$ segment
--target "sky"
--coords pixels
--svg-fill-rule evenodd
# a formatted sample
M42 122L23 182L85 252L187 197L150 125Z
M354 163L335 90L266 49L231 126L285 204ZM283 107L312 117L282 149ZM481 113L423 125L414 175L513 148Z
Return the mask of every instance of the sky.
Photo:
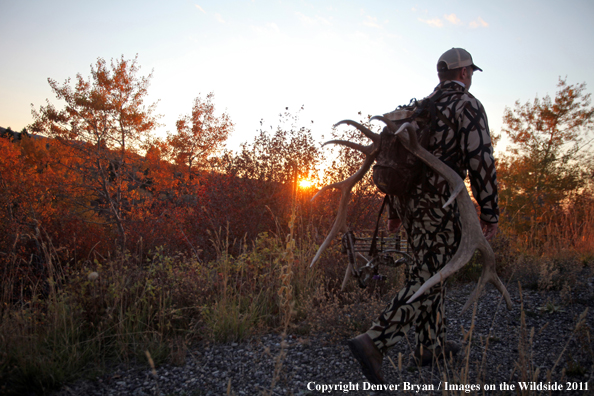
M47 82L48 77L62 82L79 74L87 78L97 58L134 58L137 54L142 76L153 73L146 104L158 101L157 113L162 115L157 135L162 136L175 130L175 120L190 112L194 98L213 92L217 114L227 112L236 126L227 146L236 150L241 142L251 142L261 128L269 130L279 125L279 114L287 108L299 117L301 124L310 128L317 141L329 137L333 124L343 119L361 119L358 113L373 115L386 113L414 98L421 98L429 94L437 84L436 63L441 54L452 47L466 48L483 72L475 73L470 91L484 104L492 133L501 132L504 109L519 100L523 103L548 94L554 96L559 78L564 77L571 84L586 82L588 93L594 89L594 23L594 2L590 0L439 1L271 0L170 0L166 1L0 0L0 54L0 126L20 130L32 122L31 106L37 109L48 100L60 107Z

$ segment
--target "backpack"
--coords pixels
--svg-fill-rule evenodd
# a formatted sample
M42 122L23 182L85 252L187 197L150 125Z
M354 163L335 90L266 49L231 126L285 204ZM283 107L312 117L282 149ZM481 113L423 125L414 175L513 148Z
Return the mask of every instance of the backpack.
M377 253L377 237L381 216L385 206L388 206L390 219L400 218L394 203L393 196L405 199L416 185L421 184L423 189L427 189L425 182L427 166L413 154L406 149L394 133L386 126L380 134L380 147L373 170L373 182L386 195L379 212L375 230L370 248L369 255L374 257ZM434 93L420 102L413 98L408 105L398 106L396 110L384 116L394 123L397 128L407 122L416 122L418 127L416 132L418 143L427 150L432 135L436 131L438 119L456 131L456 126L438 110L435 103L443 97L459 93L459 91L446 91L438 90Z
M383 193L400 197L406 196L414 186L424 182L426 173L426 165L414 155L404 148L397 136L386 126L380 134L380 149L373 170L373 180L375 184ZM399 106L395 111L383 115L399 127L405 123L414 121L418 124L417 139L420 145L427 149L429 145L430 139L437 127L438 118L455 130L455 126L437 109L435 102L443 97L458 93L458 91L438 91L419 102L413 98L408 105Z

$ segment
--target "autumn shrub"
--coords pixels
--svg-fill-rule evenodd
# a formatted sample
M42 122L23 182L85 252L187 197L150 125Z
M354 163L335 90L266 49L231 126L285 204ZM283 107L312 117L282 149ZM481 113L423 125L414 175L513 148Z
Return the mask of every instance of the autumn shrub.
M594 265L583 258L580 253L573 249L559 249L555 251L538 252L528 249L523 249L523 245L516 243L505 244L505 237L501 236L495 240L494 245L499 275L504 282L511 282L520 281L527 289L547 291L551 290L560 291L564 300L570 301L572 292L578 290L586 285L586 281L594 271Z
M565 208L559 208L554 212L549 213L544 219L525 234L518 235L509 218L503 216L499 234L492 244L496 255L498 270L506 279L521 280L526 287L541 290L559 290L567 297L571 291L582 286L584 281L594 270L594 229L592 225L594 207L590 192L585 191L571 198Z
M519 233L514 219L503 213L499 233L491 243L495 252L498 271L503 280L519 280L528 288L538 290L556 290L562 293L565 300L570 299L571 292L583 286L584 282L594 270L594 231L593 224L594 208L591 191L586 189L569 197L564 206L553 208L524 232Z

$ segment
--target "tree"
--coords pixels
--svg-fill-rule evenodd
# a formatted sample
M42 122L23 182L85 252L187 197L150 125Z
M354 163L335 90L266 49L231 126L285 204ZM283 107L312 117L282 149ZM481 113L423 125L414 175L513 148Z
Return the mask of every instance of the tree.
M156 125L156 118L153 114L155 105L145 106L144 102L152 73L145 77L137 75L140 69L136 58L128 60L123 57L113 60L109 66L103 58L98 58L96 64L91 66L91 77L86 81L79 73L73 85L68 78L62 85L49 77L48 82L57 99L65 102L64 108L59 110L49 103L33 113L34 121L29 130L47 135L58 140L71 148L72 157L56 159L70 171L69 183L65 187L64 194L72 199L81 210L80 214L109 225L115 224L119 235L119 247L123 249L126 241L125 221L127 211L138 197L138 193L144 182L141 153L151 139L151 134Z
M284 114L280 114L279 124L275 131L270 132L261 129L259 134L251 144L242 143L240 152L227 165L229 171L237 176L267 182L284 184L293 182L295 178L308 177L312 174L322 159L320 149L313 139L310 129L303 126L297 127L298 115L292 116L287 109Z
M314 141L310 129L300 124L298 115L292 115L287 109L280 116L279 125L269 130L262 129L252 143L243 143L238 153L225 152L222 162L222 170L229 176L230 188L237 185L236 189L230 189L228 194L237 194L217 206L216 210L231 205L238 204L242 211L236 214L235 218L243 219L253 230L275 230L274 221L266 222L270 218L261 215L270 213L282 220L280 224L285 224L291 211L291 207L298 194L296 183L299 179L316 178L317 169L323 158L319 145ZM232 212L227 210L227 214Z
M214 115L215 107L213 102L214 98L214 93L210 92L204 101L199 96L195 98L191 114L180 117L176 123L177 134L168 136L168 143L173 151L173 156L177 163L187 166L188 174L191 179L192 177L193 168L201 168L207 165L208 158L220 151L223 147L233 129L233 125L227 113L223 113L219 118Z
M566 80L559 78L558 90L554 99L547 95L542 100L537 97L534 101L523 104L517 101L514 108L505 110L503 132L509 136L511 144L508 150L509 154L501 157L498 164L498 176L501 188L500 200L507 218L512 221L517 231L524 232L533 229L560 210L572 193L576 192L584 186L587 158L592 155L586 150L590 143L588 136L592 130L594 110L590 105L590 94L585 94L586 83L573 85L567 84Z

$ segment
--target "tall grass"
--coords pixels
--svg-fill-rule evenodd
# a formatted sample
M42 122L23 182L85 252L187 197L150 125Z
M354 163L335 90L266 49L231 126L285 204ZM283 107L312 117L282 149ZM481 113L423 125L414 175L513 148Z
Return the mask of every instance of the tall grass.
M155 364L168 360L183 364L186 347L193 342L206 339L218 342L239 341L257 332L288 328L293 317L303 319L310 304L311 294L324 283L319 268L308 269L308 264L316 247L309 229L296 230L294 214L287 235L283 235L279 225L279 234L261 234L254 242L243 241L241 251L236 257L229 252L235 241L229 241L223 229L212 234L212 241L217 251L217 260L204 264L195 257L167 256L159 249L146 253L124 254L109 258L95 257L77 269L70 268L58 260L58 255L51 242L39 226L29 237L35 239L43 251L44 276L17 281L20 268L32 264L19 262L15 257L7 257L0 299L0 381L3 393L29 391L45 392L82 375L93 374L103 370L108 361L146 361L147 350Z
M344 271L344 258L331 248L323 261L310 269L309 263L317 248L318 236L309 222L294 212L286 224L277 224L276 232L262 233L254 241L231 241L227 230L221 228L210 234L217 258L210 262L202 262L196 257L166 254L159 247L146 252L141 249L112 257L95 256L77 264L64 260L40 225L36 225L27 237L40 247L43 272L31 275L22 269L32 267L34 263L20 261L14 256L3 256L2 288L0 294L0 393L46 392L76 378L101 372L112 362L140 361L146 363L148 355L154 365L167 361L182 365L188 348L196 341L237 342L260 332L278 331L304 334L333 328L337 342L355 333L364 331L392 293L403 282L402 268L392 269L387 286L337 293ZM496 250L499 258L516 268L519 261L527 269L524 274L536 274L535 287L562 289L569 272L564 266L569 257L583 267L582 250L556 252L557 256L540 257L516 254L522 249L516 245L503 243ZM530 338L517 348L526 352L526 361L519 363L528 379L536 374L528 368ZM461 383L468 375L468 368L453 375ZM582 224L579 232L588 232L583 240L591 241L594 230L587 231ZM567 239L575 237L569 225L565 231ZM282 355L276 364L282 365ZM466 336L471 337L472 327Z
M586 259L594 259L594 193L590 189L569 198L565 207L558 206L542 207L538 217L523 217L520 212L512 216L506 215L502 216L502 229L510 237L514 239L514 247L533 254L549 256L556 256L559 252L570 251Z

